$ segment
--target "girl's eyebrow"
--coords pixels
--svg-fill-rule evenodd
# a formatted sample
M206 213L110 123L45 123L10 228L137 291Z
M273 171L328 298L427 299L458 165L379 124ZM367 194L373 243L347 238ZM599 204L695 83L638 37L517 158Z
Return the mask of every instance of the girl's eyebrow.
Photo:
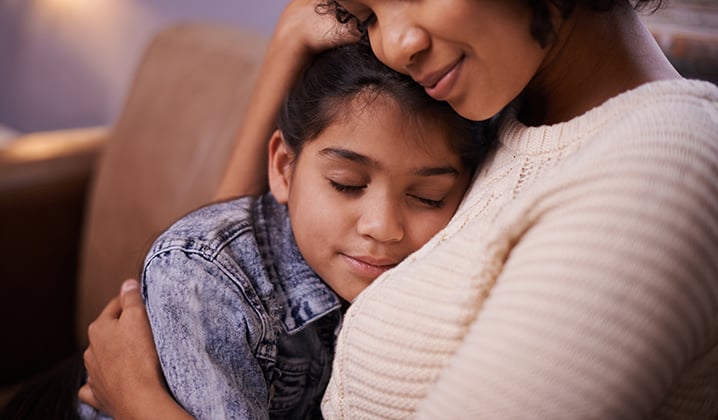
M343 159L367 166L381 167L379 162L367 156L354 151L341 148L328 147L319 151L319 156L331 159ZM446 166L426 167L417 168L414 172L416 175L426 177L433 176L450 175L456 177L460 174L459 170L450 165L444 165Z
M459 171L451 165L445 165L447 166L434 167L430 167L418 168L415 172L416 175L421 176L432 176L451 175L455 177L459 175Z
M332 159L342 159L347 160L369 166L380 166L380 163L369 157L353 151L341 148L328 147L323 149L319 152L320 156Z

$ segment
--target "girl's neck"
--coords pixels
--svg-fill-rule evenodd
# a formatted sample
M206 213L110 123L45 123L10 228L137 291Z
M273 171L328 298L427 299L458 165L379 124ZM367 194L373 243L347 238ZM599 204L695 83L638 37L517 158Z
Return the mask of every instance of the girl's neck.
M594 11L578 6L569 18L558 23L556 41L550 45L546 60L537 74L523 93L523 105L518 118L527 125L553 124L567 121L586 112L618 94L652 81L681 78L664 55L650 33L642 24L629 2L617 2L613 10L606 12Z

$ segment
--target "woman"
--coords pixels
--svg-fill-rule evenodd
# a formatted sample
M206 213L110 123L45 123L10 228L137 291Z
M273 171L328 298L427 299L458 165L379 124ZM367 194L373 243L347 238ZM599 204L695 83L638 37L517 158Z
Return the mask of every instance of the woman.
M379 60L417 80L433 98L445 100L464 117L481 121L503 110L496 145L452 222L405 264L377 279L350 307L339 338L333 374L322 409L325 417L510 418L714 418L718 413L718 211L718 146L718 88L707 83L683 80L666 59L628 1L339 0L339 14L345 22L357 18ZM133 378L107 385L120 363L147 363L147 357L119 347L115 328L148 349L142 306L132 305L127 318L115 301L113 316L101 316L94 326L86 359L93 385L84 389L85 399L99 398L103 404L129 406L126 389L150 375L131 371ZM267 57L268 63L293 63L301 67L316 51L337 40L335 33L306 21L315 13L311 1L293 1L280 21ZM273 85L268 79L291 81L294 69L266 74L260 87ZM270 112L274 95L266 88L257 100ZM225 191L241 191L243 187L227 181ZM313 19L327 24L326 16Z

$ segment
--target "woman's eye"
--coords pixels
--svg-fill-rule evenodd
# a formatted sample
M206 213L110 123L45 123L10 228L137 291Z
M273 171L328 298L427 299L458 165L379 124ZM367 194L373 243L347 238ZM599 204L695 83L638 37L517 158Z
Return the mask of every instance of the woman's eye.
M337 191L343 193L355 193L360 191L367 187L364 185L350 185L342 184L332 180L329 180L330 185Z
M422 197L414 195L409 196L428 206L432 208L440 209L441 208L445 205L445 201L444 199L436 200L429 199Z

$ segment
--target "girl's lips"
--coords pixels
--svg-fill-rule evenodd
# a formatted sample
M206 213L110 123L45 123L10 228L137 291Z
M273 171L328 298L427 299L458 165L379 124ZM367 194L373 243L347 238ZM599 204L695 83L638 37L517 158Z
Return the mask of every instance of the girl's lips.
M431 86L426 86L425 90L427 94L437 100L447 100L456 82L464 60L463 57L452 67Z
M377 264L371 263L359 257L352 257L345 254L341 254L351 271L360 276L374 279L386 271L396 266L396 264Z

